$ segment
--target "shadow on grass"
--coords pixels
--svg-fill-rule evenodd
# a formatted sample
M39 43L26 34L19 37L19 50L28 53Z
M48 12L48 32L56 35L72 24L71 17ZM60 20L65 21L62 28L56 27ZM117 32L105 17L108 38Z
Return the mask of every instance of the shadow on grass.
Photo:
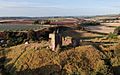
M64 51L71 49L73 49L73 47L70 43L70 45L64 46L61 47L61 52Z
M22 71L16 72L16 75L62 75L60 73L61 69L60 66L55 64L56 65L46 65L39 68L33 69L27 69Z
M120 66L115 66L113 67L114 75L120 75Z
M10 74L6 68L7 66L4 65L12 59L9 59L5 57L1 57L0 60L0 74L5 75L10 75Z
M82 40L89 39L101 38L105 36L96 36L94 37L80 37Z

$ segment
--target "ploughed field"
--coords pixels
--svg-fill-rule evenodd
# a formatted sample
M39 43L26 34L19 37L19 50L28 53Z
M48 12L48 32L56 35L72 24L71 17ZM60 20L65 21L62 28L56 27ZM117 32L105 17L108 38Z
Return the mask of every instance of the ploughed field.
M46 27L48 26L46 26L37 25L31 24L27 25L26 23L26 25L22 24L0 24L0 31L20 31L33 30L37 30L42 29Z
M114 30L115 28L108 27L104 26L90 26L86 27L87 30L93 32L102 33L109 34L110 32L114 32Z
M110 27L115 27L120 26L120 23L101 23L102 25Z
M87 31L99 33L108 34L112 32L114 32L115 28L119 26L120 26L120 23L101 23L101 25L91 26L86 26L85 28Z

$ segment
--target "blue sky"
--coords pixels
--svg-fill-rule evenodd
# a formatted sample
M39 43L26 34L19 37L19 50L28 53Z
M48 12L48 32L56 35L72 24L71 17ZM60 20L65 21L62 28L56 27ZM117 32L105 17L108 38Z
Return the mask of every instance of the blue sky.
M33 16L37 17L44 16L85 16L83 15L87 16L96 15L113 14L119 14L120 12L120 0L0 0L0 16Z

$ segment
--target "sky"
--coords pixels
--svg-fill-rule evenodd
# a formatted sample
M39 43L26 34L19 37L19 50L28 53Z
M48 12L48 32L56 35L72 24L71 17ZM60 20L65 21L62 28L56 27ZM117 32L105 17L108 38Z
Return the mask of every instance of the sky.
M120 12L120 0L0 0L0 15L1 17L8 16L14 17L17 16L22 16L35 17L52 16L87 16L100 15L115 14L119 14Z

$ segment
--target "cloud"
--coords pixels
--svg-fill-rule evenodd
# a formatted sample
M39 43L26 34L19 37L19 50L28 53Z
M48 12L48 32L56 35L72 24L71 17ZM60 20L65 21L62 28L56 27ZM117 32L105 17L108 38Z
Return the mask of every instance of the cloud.
M108 10L102 9L98 9L100 10L95 9L83 8L78 8L74 9L76 8L72 9L61 8L55 7L33 7L35 6L31 7L32 6L28 7L21 7L7 8L0 8L1 12L0 11L0 16L37 16L35 17L44 16L74 16L89 15L103 14L107 14L108 13L109 15L110 11L111 13L115 13L115 12L111 12L112 10L106 9Z
M90 7L88 7L89 5L88 6L83 4L84 5L74 5L74 3L69 4L69 1L68 4L60 2L62 3L58 4L57 5L57 1L56 3L52 2L55 0L52 1L48 0L45 1L41 0L37 1L39 0L0 0L0 16L53 16L57 15L57 16L61 15L64 16L79 15L77 16L82 15L90 15L103 14L107 14L118 13L120 10L117 10L113 8L104 6L105 5L101 6L102 5L98 6L94 6L96 5L92 6L90 3ZM73 6L70 5L73 4ZM51 3L48 2L50 1Z
M40 2L36 0L35 1L29 0L4 0L0 1L0 7L7 8L24 8L22 7L29 8L33 8L46 7L59 7L59 5L57 4L53 4L46 2Z
M0 2L26 2L26 0L1 0ZM29 0L27 0L27 1L28 1Z
M115 5L113 6L112 4L112 8L120 8L120 5Z

